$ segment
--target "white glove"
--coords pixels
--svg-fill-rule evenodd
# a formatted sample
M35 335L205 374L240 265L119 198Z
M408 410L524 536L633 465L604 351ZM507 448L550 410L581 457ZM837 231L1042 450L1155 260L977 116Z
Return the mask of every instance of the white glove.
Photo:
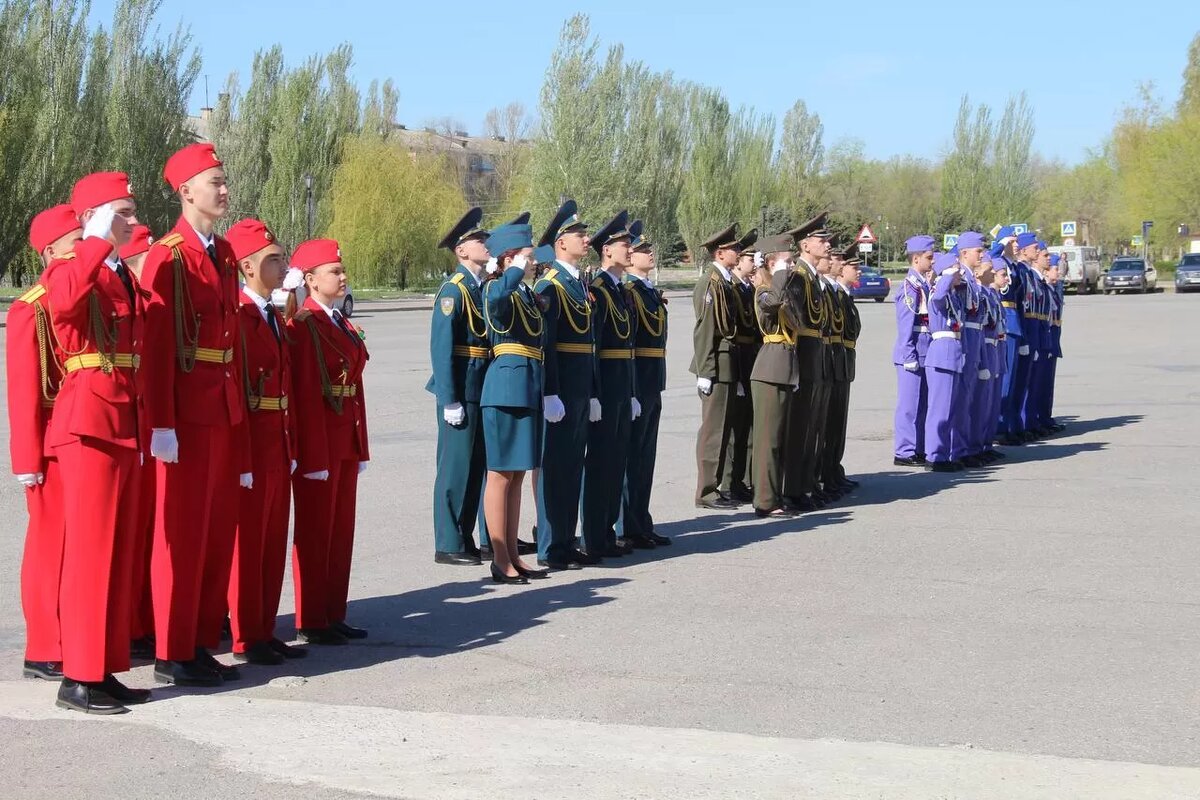
M239 481L241 488L248 489L252 489L253 485L253 473L242 473L239 477Z
M513 257L510 263L510 267L514 267L524 269L528 263L527 257L523 254L518 254Z
M1018 348L1018 354L1022 356L1028 356L1030 353L1030 349L1028 345L1023 345Z
M903 365L903 368L907 371L914 373L918 371L919 367L919 362L908 362Z
M282 283L282 288L288 291L292 291L300 287L303 283L303 271L294 267L289 267Z
M761 251L755 251L753 258L753 263L756 268L762 267L764 260L763 255Z
M367 461L359 461L358 464L358 474L361 474L366 471L368 463Z
M108 239L115 217L115 212L110 202L96 209L94 213L85 226L83 234L84 238L95 238Z
M486 274L494 274L499 270L497 258L490 258L486 264L485 269Z
M642 413L642 408L638 399L635 397L631 399L631 420L636 420Z
M736 397L746 397L745 389L743 384L739 382L736 385Z
M31 488L44 482L44 473L27 473L25 474L18 474L15 476L18 482L22 484L26 488Z
M443 408L443 418L446 423L454 427L459 427L463 425L466 419L465 410L460 403L455 402L447 405Z
M294 474L295 471L298 465L297 461L293 458L290 462L289 474Z
M565 416L565 407L558 395L544 396L543 403L543 411L546 421L550 423L556 423L562 420Z
M322 470L317 472L307 473L302 476L307 479L321 481L329 480L329 470Z
M959 267L955 267L944 270L942 274L944 276L953 276L959 273Z
M1032 355L1032 360L1035 361L1035 362L1039 360L1039 355L1040 355L1038 351L1034 351Z
M696 384L698 390L702 395L707 396L711 395L712 389L712 383L711 379L699 377Z
M602 418L602 407L598 398L591 398L589 401L589 422L600 422Z
M168 428L152 429L151 448L151 455L163 463L179 463L179 447L175 430Z
M980 380L990 380L992 376L990 370L985 368L979 370L978 376Z

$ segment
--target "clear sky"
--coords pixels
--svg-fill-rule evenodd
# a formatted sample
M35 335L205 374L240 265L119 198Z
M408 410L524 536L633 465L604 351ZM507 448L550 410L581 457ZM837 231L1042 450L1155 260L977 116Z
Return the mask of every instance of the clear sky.
M733 106L745 104L780 118L801 97L824 121L827 146L842 137L858 137L872 158L906 153L935 158L946 148L961 95L1002 108L1009 93L1026 90L1037 114L1036 150L1073 164L1102 142L1122 105L1136 98L1138 84L1151 80L1166 103L1175 103L1189 41L1200 28L1197 3L1178 0L1106 1L1015 0L999 5L931 0L907 3L872 0L779 3L760 0L665 2L526 0L510 3L354 0L205 0L165 0L158 22L166 29L181 21L191 29L202 52L212 101L231 70L247 78L254 51L279 42L290 65L347 40L355 47L354 77L365 88L373 78L393 78L401 94L399 121L414 127L447 115L464 123L470 133L480 133L487 109L516 100L535 110L544 73L564 20L577 10L590 15L593 33L605 44L623 42L626 56L685 79L722 88ZM111 20L111 4L101 1L92 8L95 18ZM193 112L204 103L203 77L194 95Z

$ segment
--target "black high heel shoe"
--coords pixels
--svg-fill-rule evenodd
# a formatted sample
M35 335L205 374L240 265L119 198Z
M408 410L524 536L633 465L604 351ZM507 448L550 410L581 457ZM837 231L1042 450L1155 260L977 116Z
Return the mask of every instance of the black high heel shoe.
M508 576L498 568L496 564L492 562L491 566L491 575L494 583L503 584L516 584L523 585L528 584L528 580L524 575L512 576Z
M533 570L524 568L514 563L514 567L520 575L529 579L545 579L550 577L550 569L539 569Z

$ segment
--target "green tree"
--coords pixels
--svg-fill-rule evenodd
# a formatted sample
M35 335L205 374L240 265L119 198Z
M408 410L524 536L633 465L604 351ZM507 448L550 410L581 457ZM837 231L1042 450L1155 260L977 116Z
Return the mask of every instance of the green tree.
M961 101L953 133L953 149L944 160L940 207L934 234L956 232L969 228L982 228L987 224L991 189L989 180L993 172L988 160L993 148L993 128L990 109L984 104L973 107L965 94Z
M719 90L694 85L690 92L686 117L690 149L682 184L678 215L680 233L693 263L698 267L708 259L700 244L710 235L738 219L738 208L731 188L733 175L730 142L731 127L733 122L728 103Z
M798 100L784 116L776 167L780 188L781 204L798 220L809 219L824 207L820 175L824 162L823 125L818 114L809 111L803 100Z
M1187 61L1183 74L1183 83L1177 107L1177 113L1181 116L1200 113L1200 32L1193 37L1189 47Z

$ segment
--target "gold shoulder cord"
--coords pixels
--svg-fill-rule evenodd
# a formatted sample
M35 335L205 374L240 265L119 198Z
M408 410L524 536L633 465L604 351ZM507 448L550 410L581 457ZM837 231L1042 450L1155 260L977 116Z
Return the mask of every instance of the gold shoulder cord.
M757 294L752 295L749 308L742 301L741 291L735 288L737 303L739 324L745 328L755 328L757 324L757 314L754 305L754 300L757 296Z
M464 302L464 315L469 332L477 338L483 339L487 338L486 322L483 315L475 305L468 289L464 284L461 273L456 273L449 281L459 289Z
M333 388L323 356L323 352L320 340L320 334L311 315L305 321L311 336L314 346L319 377L323 396L335 413L340 416L343 412L344 397L333 392Z
M665 311L661 308L651 314L640 294L635 288L632 293L642 328L652 337L656 338L661 337L665 323Z
M827 308L824 301L823 294L819 291L819 287L814 286L809 276L805 275L802 279L807 283L808 287L806 298L806 309L811 327L818 330L825 325ZM818 291L814 292L814 287Z
M41 391L43 397L46 401L53 402L57 395L58 387L54 386L49 373L49 365L52 358L61 375L63 371L62 365L58 363L54 350L50 343L53 333L48 313L41 303L36 302L30 303L33 307L36 339L38 347Z
M181 250L177 243L170 246L172 254L174 277L175 334L178 366L183 373L190 373L194 368L199 334L200 316L195 313L185 277L186 270ZM190 317L191 321L190 329L187 322Z
M607 287L596 286L605 294L606 302L608 307L606 316L613 322L613 329L619 339L623 341L628 340L631 333L632 323L628 309L623 312L617 308L617 303ZM616 290L617 299L622 298L622 290L619 285ZM601 277L596 280L603 280ZM624 326L623 332L621 326Z
M832 326L832 331L835 336L839 336L843 334L845 329L845 313L843 308L835 296L829 295L828 309L832 316L831 322Z
M63 345L52 325L47 325L56 345L68 359L85 353L89 344L94 344L100 359L100 369L106 374L112 374L119 332L118 322L114 319L110 329L105 326L97 292L93 288L88 294L88 326L91 332L91 341L86 337L78 350L70 350Z
M241 349L243 354L242 371L244 384L249 408L253 411L259 409L264 389L266 374L260 374L257 387L257 392L252 391L250 387L248 351L246 341L245 330L240 330Z
M587 300L581 302L572 297L556 276L549 280L555 287L559 295L560 301L560 306L569 325L576 334L585 335L590 329L590 318L592 310ZM582 319L582 323L576 322L577 318Z
M713 308L714 318L718 334L723 338L731 338L734 334L731 324L731 319L725 282L715 273L710 276L711 285L709 289L710 296L713 296Z
M487 298L484 298L484 312L486 325L494 330L500 335L508 335L519 318L527 335L532 339L539 339L544 329L544 318L535 301L534 306L529 306L518 286L512 293L510 297L514 313L509 325L502 329L491 320L487 307ZM537 329L533 330L533 323L536 323Z

